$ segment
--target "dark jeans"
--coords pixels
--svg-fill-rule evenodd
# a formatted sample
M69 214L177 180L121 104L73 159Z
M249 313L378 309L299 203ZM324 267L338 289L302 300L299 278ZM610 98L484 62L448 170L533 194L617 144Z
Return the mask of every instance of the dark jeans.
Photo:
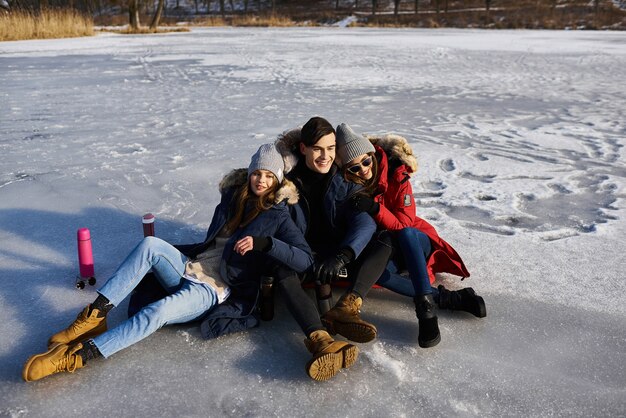
M432 248L429 237L417 229L408 227L401 230L395 234L394 247L400 250L398 255L401 256L401 260L409 274L409 279L399 274L397 264L391 261L376 283L381 286L401 294L412 297L418 295L433 294L436 301L438 298L438 292L436 288L431 287L427 267L427 261L432 250Z

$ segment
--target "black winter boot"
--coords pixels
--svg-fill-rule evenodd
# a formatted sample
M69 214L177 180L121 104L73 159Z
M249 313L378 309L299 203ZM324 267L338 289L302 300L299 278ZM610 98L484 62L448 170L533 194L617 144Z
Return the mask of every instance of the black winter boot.
M419 325L418 343L420 347L425 348L433 347L439 343L441 339L438 325L438 321L436 313L436 306L431 293L426 295L419 295L414 297L415 307Z
M439 295L439 308L444 309L464 311L470 313L479 318L482 318L486 316L486 308L485 303L482 297L476 294L472 288L466 288L456 291L449 291L442 285L438 285Z

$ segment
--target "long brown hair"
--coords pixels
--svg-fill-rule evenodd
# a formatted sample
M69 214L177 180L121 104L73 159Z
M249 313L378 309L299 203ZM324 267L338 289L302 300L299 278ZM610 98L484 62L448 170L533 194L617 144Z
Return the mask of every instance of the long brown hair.
M229 213L232 213L225 226L226 231L232 234L238 227L244 227L253 221L261 212L269 209L275 204L276 194L281 184L274 175L274 181L267 191L260 196L256 196L250 189L250 179L248 177L245 183L239 187L235 194ZM252 206L244 218L244 214L249 201Z
M342 169L345 180L354 183L362 185L363 189L358 193L361 193L369 196L373 196L377 190L378 184L378 161L374 152L367 153L367 155L372 157L372 164L371 168L372 172L372 176L370 179L366 180L360 177L356 174L352 173L348 170L348 163L344 164Z

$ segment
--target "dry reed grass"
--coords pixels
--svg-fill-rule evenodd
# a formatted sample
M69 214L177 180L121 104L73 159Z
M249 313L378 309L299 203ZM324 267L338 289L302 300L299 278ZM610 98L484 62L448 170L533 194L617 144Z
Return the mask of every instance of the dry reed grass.
M107 29L102 31L113 32L123 34L149 34L162 33L185 32L191 31L185 27L165 28L161 27L154 29L149 28L151 27L146 26L142 26L137 29L133 29L128 26L120 30L111 30Z
M250 27L289 27L298 25L290 18L285 16L277 15L258 16L256 15L242 15L223 18L215 16L203 19L197 20L192 24L195 26L227 26Z
M279 15L259 16L240 16L233 18L231 23L233 26L254 27L284 27L295 26L296 24L291 18L284 16Z
M33 13L25 11L16 11L6 14L0 14L0 41L8 41L34 39L59 38L90 36L94 34L93 23L92 18L81 14L75 10L69 9L47 9L37 13Z
M202 18L194 20L193 23L194 26L201 26L216 27L227 26L228 24L224 18L213 16L209 16L211 17Z

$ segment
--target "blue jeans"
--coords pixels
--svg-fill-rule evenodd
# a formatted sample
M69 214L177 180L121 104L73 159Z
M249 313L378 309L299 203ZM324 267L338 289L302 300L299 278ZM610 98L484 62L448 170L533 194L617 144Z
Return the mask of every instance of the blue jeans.
M95 344L103 356L107 357L147 337L164 325L189 322L198 319L207 311L217 304L218 298L215 290L206 284L194 282L183 278L187 257L167 242L154 237L147 237L142 240L128 256L113 275L98 292L109 300L112 305L117 306L138 284L150 269L158 281L170 295L144 307L132 317L93 339Z
M436 288L431 287L427 267L427 261L430 255L432 248L430 241L427 235L415 228L408 227L397 232L396 237L397 244L402 254L407 269L409 273L408 279L398 273L397 267L392 260L376 283L397 293L412 297L418 295L433 294L436 300L439 292Z

